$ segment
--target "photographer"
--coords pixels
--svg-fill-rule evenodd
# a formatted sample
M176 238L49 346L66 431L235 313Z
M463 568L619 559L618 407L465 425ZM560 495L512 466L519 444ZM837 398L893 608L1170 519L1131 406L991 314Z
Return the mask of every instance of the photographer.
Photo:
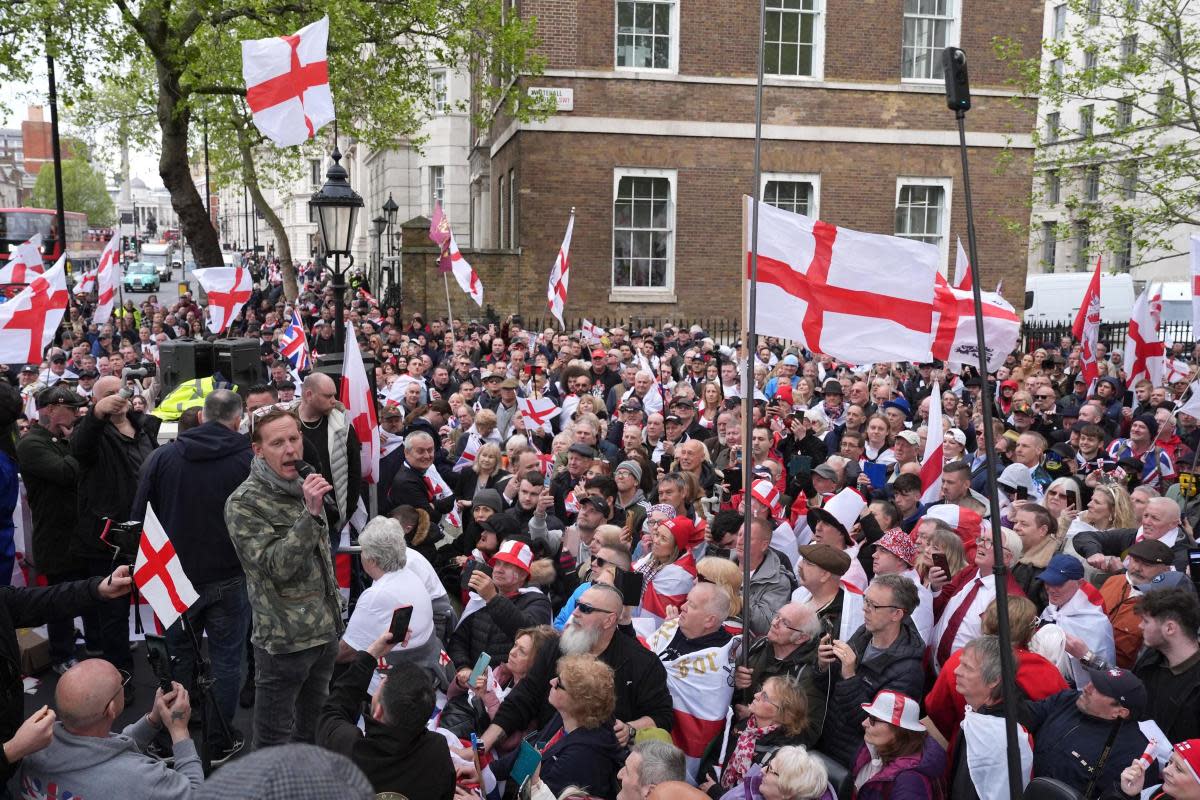
M155 448L159 420L132 410L120 378L106 376L97 380L93 392L94 402L88 414L80 419L71 437L72 453L79 464L78 517L71 552L84 559L88 573L93 576L107 575L113 567L113 548L100 540L108 521L124 522L130 519L140 469ZM118 668L132 671L133 665L129 647L129 603L125 600L112 600L98 609L100 642L105 658ZM128 683L125 688L126 703L132 701L134 688ZM125 553L131 559L134 553Z

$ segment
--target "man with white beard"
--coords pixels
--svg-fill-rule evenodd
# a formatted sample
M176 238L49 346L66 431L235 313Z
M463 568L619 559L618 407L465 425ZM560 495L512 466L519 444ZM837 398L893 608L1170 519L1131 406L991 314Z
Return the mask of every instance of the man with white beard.
M665 669L657 657L632 637L618 632L617 625L624 601L620 592L608 583L594 583L579 599L570 620L561 635L558 648L544 647L526 678L515 687L502 704L482 738L484 751L513 731L541 727L550 719L554 710L547 701L550 681L557 673L557 663L560 656L589 653L614 669L614 731L621 746L630 745L637 730L649 727L671 729L673 721L672 699L668 691Z

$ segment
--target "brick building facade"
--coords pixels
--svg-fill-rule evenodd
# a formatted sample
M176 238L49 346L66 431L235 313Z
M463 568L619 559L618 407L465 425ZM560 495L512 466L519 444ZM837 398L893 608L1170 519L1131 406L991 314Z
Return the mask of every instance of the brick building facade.
M752 192L757 9L751 0L684 3L680 0L508 0L523 17L536 18L548 67L529 87L553 89L568 102L546 120L522 124L498 115L477 137L472 162L486 161L485 186L473 188L476 202L488 202L490 227L482 246L517 251L515 307L496 310L541 317L545 310L545 285L572 208L576 209L567 315L735 316L740 295L741 196ZM763 114L762 193L768 202L860 230L921 236L939 245L951 265L955 236L967 237L955 119L945 106L940 65L941 47L957 43L969 54L974 107L967 120L981 265L987 287L1004 277L1005 294L1015 299L1023 292L1027 241L1003 223L1028 218L1032 109L1019 104L992 49L993 36L1010 36L1035 54L1040 46L1042 4L1034 0L768 0L767 72Z

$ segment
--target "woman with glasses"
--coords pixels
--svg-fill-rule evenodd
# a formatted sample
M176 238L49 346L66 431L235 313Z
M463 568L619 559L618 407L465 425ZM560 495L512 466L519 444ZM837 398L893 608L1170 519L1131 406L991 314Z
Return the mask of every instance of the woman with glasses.
M862 705L866 715L863 722L864 743L853 764L855 800L929 800L945 796L941 783L946 764L946 752L936 740L927 734L920 721L920 710L918 701L903 694L886 690L878 693L872 703Z
M1066 531L1074 520L1083 510L1082 496L1079 484L1074 477L1065 476L1055 479L1047 488L1042 503L1057 521L1060 533Z
M810 732L808 703L806 693L794 679L778 677L767 678L749 706L750 716L735 724L722 751L723 735L717 735L702 760L697 775L701 788L713 798L720 798L735 787L744 788L744 782L751 778L751 769L756 765L761 768L777 751L786 746L811 745L813 737ZM714 778L716 765L722 766L719 780Z
M557 675L550 680L549 703L556 713L535 737L534 745L541 753L540 780L556 795L572 786L583 789L590 797L614 799L618 791L616 776L623 762L623 754L616 740L611 721L615 704L613 668L589 655L567 655L558 661Z

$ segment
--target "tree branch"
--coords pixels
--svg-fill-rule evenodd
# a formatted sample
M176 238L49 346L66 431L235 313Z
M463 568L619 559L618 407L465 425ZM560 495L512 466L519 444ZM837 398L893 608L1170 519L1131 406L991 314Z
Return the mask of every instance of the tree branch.
M216 86L199 86L195 87L189 87L188 92L194 94L205 95L246 96L246 89L242 87Z

